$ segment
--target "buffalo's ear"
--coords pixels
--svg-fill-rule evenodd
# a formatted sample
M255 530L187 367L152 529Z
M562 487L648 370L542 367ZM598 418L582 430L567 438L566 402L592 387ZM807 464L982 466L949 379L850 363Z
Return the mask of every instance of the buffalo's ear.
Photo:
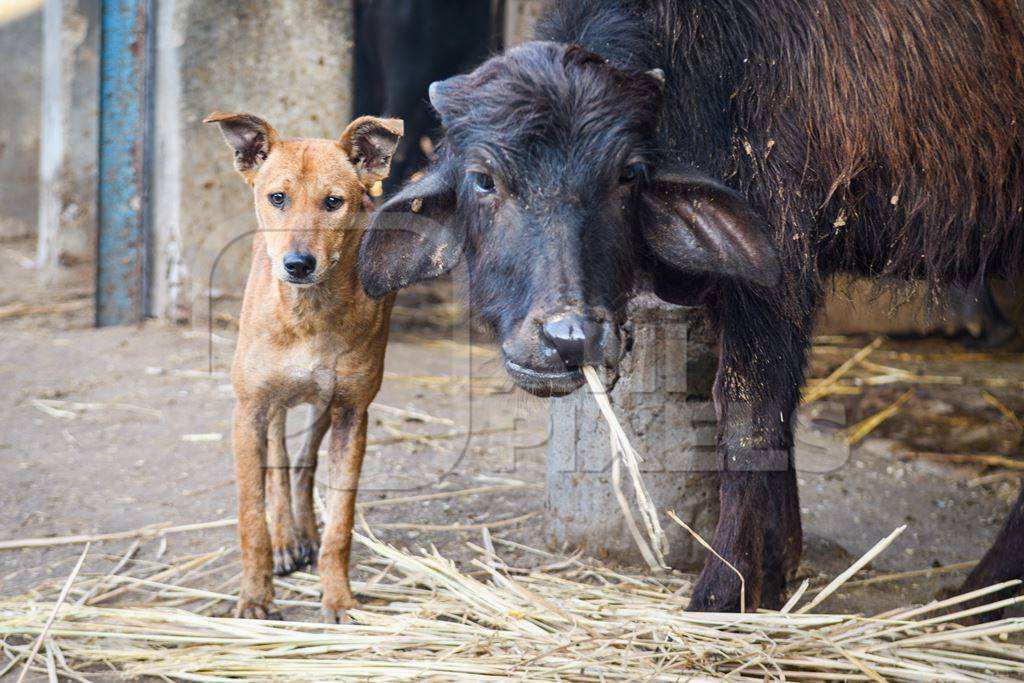
M432 82L428 88L428 97L431 105L438 114L444 126L448 125L452 117L458 112L460 107L458 94L465 89L469 80L469 75L461 74L443 80Z
M465 233L456 223L456 201L457 193L454 176L450 169L439 167L430 171L421 179L406 186L373 213L361 244L357 270L365 292L373 298L379 298L415 282L437 277L452 269L461 256Z
M272 126L262 119L251 114L213 112L202 121L207 124L218 123L227 143L234 151L235 168L250 184L259 167L268 156L272 147L280 141L279 136Z
M780 263L767 224L739 194L715 181L695 175L658 175L642 193L645 215L642 222L644 238L658 259L683 272L719 274L767 287L777 285L781 276Z
M340 138L340 144L354 166L361 183L368 189L389 175L392 156L404 131L404 122L400 119L383 119L370 116L362 116L350 123Z

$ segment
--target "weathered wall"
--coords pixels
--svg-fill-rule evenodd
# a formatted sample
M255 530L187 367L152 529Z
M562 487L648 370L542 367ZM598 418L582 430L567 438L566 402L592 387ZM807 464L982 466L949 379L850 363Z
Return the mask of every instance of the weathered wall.
M163 0L159 3L155 85L154 196L153 229L155 239L152 314L179 321L200 320L208 315L207 296L241 296L249 263L250 233L255 227L251 193L232 167L232 158L216 127L204 126L200 121L212 111L248 111L266 119L287 137L338 137L348 122L351 102L352 2L324 0L288 3L266 3L248 0L227 5L190 0Z
M0 238L29 236L35 234L37 221L37 183L40 129L41 78L39 62L42 51L42 20L41 3L13 2L8 5L0 2L0 98Z
M47 0L44 12L44 44L35 61L42 57L43 91L42 133L39 169L39 228L38 261L41 280L48 283L92 284L96 249L98 173L100 0Z

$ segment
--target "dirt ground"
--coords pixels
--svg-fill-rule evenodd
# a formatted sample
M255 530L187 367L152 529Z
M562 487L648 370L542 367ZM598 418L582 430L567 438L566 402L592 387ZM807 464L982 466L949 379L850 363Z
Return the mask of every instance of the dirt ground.
M207 522L235 515L228 420L234 400L226 375L232 347L233 302L218 310L212 335L152 321L139 327L92 329L89 290L38 288L30 264L31 242L0 244L0 388L0 538L13 539L124 531L153 524ZM467 326L420 325L426 299L400 299L383 388L371 416L370 445L359 500L370 501L489 486L484 494L371 507L365 517L384 539L406 547L435 545L445 555L467 559L466 541L479 541L479 530L454 531L450 525L497 521L494 534L543 548L544 439L547 427L547 404L512 389L488 344L474 340L477 352L466 354ZM964 363L928 363L929 375L971 376L964 386L921 384L905 407L851 450L849 461L834 469L807 453L798 453L806 549L800 575L818 580L833 576L896 527L907 523L908 531L863 574L864 578L976 560L987 549L1017 492L1014 470L947 464L902 456L903 450L1022 455L1019 428L980 392L986 386L1009 409L1024 416L1024 371L1019 341L1013 352ZM824 605L824 609L870 611L926 599L963 579L963 570L847 588ZM44 579L65 576L82 550L79 544L0 551L0 595L22 594ZM204 532L167 535L165 548L155 540L142 546L139 557L190 553L234 543L234 529L225 527ZM865 388L858 394L838 398L854 423L888 406L909 387L898 383ZM815 355L813 376L823 377L869 339L854 339ZM886 341L882 351L938 355L964 349L947 341ZM130 542L121 540L96 543L84 570L108 570ZM527 485L493 490L512 481ZM446 310L436 302L428 311Z

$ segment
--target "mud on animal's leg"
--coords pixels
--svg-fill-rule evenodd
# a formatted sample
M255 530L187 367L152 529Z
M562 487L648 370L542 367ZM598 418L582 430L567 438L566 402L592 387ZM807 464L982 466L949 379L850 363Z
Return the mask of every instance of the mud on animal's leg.
M271 539L266 519L265 498L265 468L267 456L268 414L265 407L241 402L236 406L233 416L233 445L238 503L238 524L243 573L238 604L235 613L238 617L263 619L280 617L273 607L272 571L273 567Z
M321 543L319 562L322 590L322 618L329 623L339 623L347 619L347 610L360 606L350 590L349 565L352 533L358 484L365 447L367 424L367 408L351 408L334 406L331 410L331 437L328 452L328 488L327 517Z
M329 406L310 405L308 411L305 424L303 445L291 465L292 515L298 536L300 558L303 565L316 565L320 544L320 538L314 504L314 492L319 449L323 439L331 424L331 415Z

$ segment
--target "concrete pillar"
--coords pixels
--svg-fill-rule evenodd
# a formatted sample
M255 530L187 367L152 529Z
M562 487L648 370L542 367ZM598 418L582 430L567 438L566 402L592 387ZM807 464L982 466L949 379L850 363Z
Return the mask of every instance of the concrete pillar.
M40 276L45 283L62 283L91 284L96 251L99 111L99 74L100 0L46 0L44 10L43 89L42 137L39 161L39 227L38 258Z
M37 177L40 130L39 114L41 81L39 68L42 40L42 14L37 2L5 3L0 2L0 105L0 239L32 236L36 233L37 215Z
M632 303L629 317L633 326L633 346L620 367L620 376L609 398L632 444L644 459L641 467L648 490L658 511L671 548L665 560L675 568L695 568L702 563L706 553L687 532L671 521L663 511L672 510L709 542L719 515L718 482L714 451L716 422L711 390L717 363L715 342L703 309L671 306L645 296ZM608 429L587 387L571 395L551 402L551 437L548 444L546 498L546 538L552 546L584 547L589 554L632 564L643 562L617 503L611 481L611 454ZM622 488L630 502L634 501L628 473L622 469ZM634 505L633 510L638 526L642 520Z
M202 125L201 120L212 111L249 111L269 121L285 137L338 137L350 118L352 92L352 0L311 0L307 2L271 3L248 0L230 3L213 3L196 0L160 0L157 11L154 164L152 181L154 250L151 314L181 322L204 319L208 315L207 296L241 296L250 258L250 233L255 227L251 193L233 169L232 158L216 128Z

